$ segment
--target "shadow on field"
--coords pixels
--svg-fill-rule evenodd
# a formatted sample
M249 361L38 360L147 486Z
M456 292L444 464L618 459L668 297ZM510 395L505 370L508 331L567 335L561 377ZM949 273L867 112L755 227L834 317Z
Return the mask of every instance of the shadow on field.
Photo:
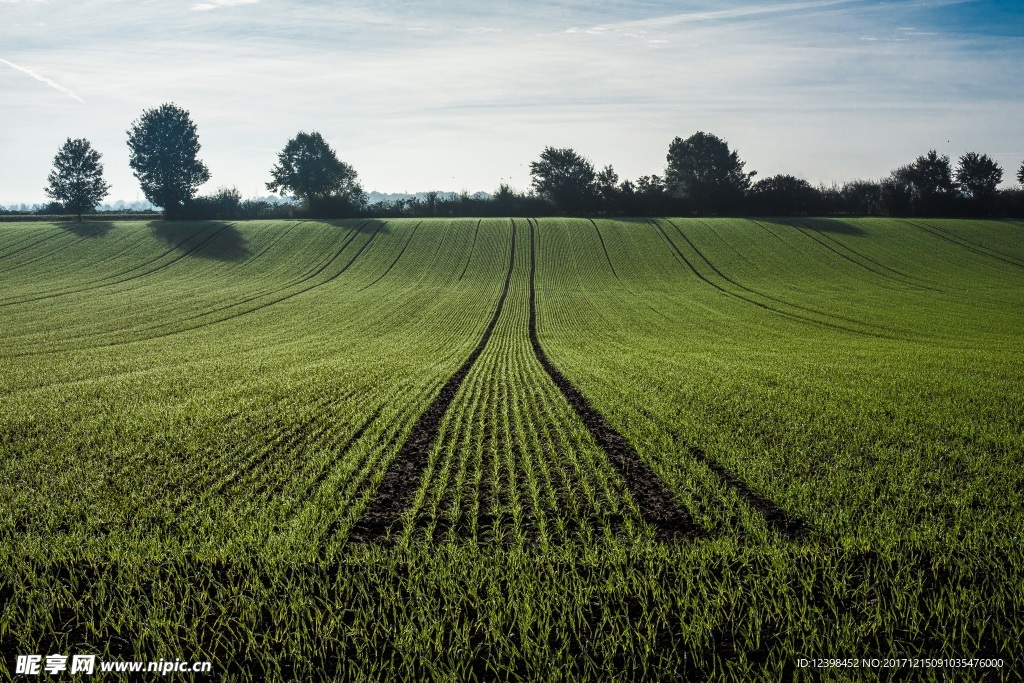
M155 236L163 242L176 248L186 255L223 261L239 261L245 259L250 253L243 236L232 223L217 221L187 222L167 221L151 221L149 226Z
M361 233L372 233L377 232L384 233L388 232L388 220L374 219L309 219L316 222L325 224L334 227L354 230Z
M104 237L113 227L113 223L109 221L86 221L79 222L72 221L56 223L60 228L70 233L82 238L95 237Z
M787 220L771 220L766 222L792 226L793 225L823 233L833 233L861 237L866 236L867 232L857 225L849 223L841 219L815 219L796 218Z

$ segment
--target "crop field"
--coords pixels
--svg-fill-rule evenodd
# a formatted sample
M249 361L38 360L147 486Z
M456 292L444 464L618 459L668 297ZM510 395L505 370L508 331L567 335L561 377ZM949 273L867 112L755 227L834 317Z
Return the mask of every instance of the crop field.
M13 678L17 654L97 654L102 660L210 660L214 674L184 680L1017 681L1024 676L1024 222L917 219L515 219L0 224L0 678ZM993 658L999 667L803 668L800 658Z

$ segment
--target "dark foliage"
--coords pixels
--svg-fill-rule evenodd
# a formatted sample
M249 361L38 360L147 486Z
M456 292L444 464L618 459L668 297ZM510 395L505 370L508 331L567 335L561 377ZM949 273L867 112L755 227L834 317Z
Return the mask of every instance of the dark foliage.
M677 137L671 143L668 151L665 180L670 192L687 200L692 209L699 213L722 214L737 213L744 205L743 201L755 172L747 173L743 171L745 163L739 159L738 152L730 149L725 141L712 134L698 132L685 140Z
M197 156L200 149L196 128L187 111L172 103L165 103L159 107L144 111L141 117L133 123L128 132L128 144L130 151L130 165L139 181L144 194L150 202L163 208L167 219L180 218L184 207L192 198L198 188L210 178L209 170Z
M749 207L755 213L767 215L803 215L817 212L820 202L821 194L805 180L789 175L780 174L760 180L751 188L749 198Z
M913 164L908 164L892 171L888 177L881 182L881 200L883 213L892 216L907 216L914 215L920 205L921 196L918 188L914 181L915 170Z
M269 190L289 193L306 202L309 213L314 216L339 217L354 215L365 203L365 193L357 181L357 173L350 165L340 160L321 134L317 132L307 133L300 131L295 137L289 140L278 156L278 163L270 170L273 180L265 185Z
M1000 166L987 155L970 152L960 157L956 175L957 186L965 196L976 201L983 202L995 196L997 186L1002 180L1003 172Z
M919 157L909 169L909 179L915 187L918 201L917 213L928 215L936 215L948 213L952 210L955 192L950 161L949 157L945 155L939 156L935 150L930 150L927 154Z
M79 222L84 212L92 211L109 192L110 186L103 178L103 167L100 153L92 148L88 140L68 138L54 158L53 169L48 176L48 185L45 189L45 194L59 203L51 205L47 209L55 209L59 212L66 211L77 215Z
M597 175L590 160L580 155L570 148L545 147L540 156L540 161L530 162L530 171L533 187L538 195L548 200L559 210L567 213L586 212L592 208L598 195L597 184Z
M293 218L299 214L298 207L291 203L274 204L265 200L243 200L237 188L219 188L215 194L196 197L183 207L181 217L190 220L237 220Z

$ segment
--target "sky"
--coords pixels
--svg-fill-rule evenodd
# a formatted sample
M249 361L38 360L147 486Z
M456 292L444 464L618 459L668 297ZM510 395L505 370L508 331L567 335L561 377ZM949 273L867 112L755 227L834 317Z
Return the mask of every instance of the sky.
M546 146L571 147L601 167L611 163L622 178L663 173L669 143L704 130L725 139L760 177L786 172L818 183L880 177L933 148L954 158L970 150L988 154L1001 164L1008 184L1024 160L1024 3L905 0L684 1L568 0L421 1L216 0L0 0L0 204L44 202L46 177L64 139L86 137L102 155L113 201L143 199L128 163L127 130L143 111L171 101L191 112L212 178L200 192L235 186L246 197L266 195L270 169L287 140L299 131L319 131L357 172L366 191L492 191L503 181L523 190L530 186L529 165Z

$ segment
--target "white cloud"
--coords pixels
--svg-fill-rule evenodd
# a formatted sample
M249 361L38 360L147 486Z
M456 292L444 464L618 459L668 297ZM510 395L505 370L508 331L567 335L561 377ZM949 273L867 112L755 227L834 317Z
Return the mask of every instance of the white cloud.
M1016 148L1016 114L1024 101L1024 40L998 35L977 36L934 20L935 1L812 0L646 1L525 0L515 3L421 0L305 0L230 11L231 1L95 0L45 4L24 1L0 5L4 57L83 91L88 83L89 108L57 98L32 75L0 63L0 148L11 163L0 166L0 204L40 201L50 159L38 149L58 146L67 136L86 137L102 152L114 199L135 200L139 188L127 164L125 129L143 110L171 100L191 111L216 185L236 185L244 195L262 194L277 152L299 130L319 130L358 172L368 190L491 190L502 180L527 188L530 163L545 145L571 146L601 165L612 163L623 178L662 172L669 140L703 129L725 138L760 175L797 172L814 181L881 176L934 146L951 155ZM71 44L59 38L70 33L81 37ZM217 11L188 11L196 3ZM938 30L940 39L914 35Z
M213 0L209 2L196 3L191 7L195 11L208 11L224 7L241 6L239 5L254 4L260 0Z

